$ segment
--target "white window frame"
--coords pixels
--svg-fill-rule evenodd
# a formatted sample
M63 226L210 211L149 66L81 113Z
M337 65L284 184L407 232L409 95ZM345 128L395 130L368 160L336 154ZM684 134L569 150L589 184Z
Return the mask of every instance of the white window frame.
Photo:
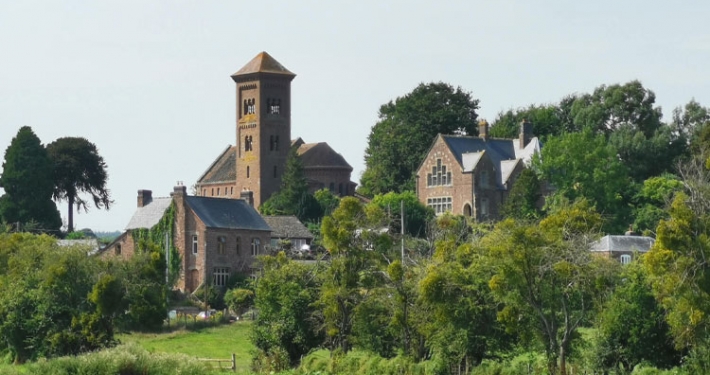
M256 256L259 255L260 247L260 239L258 238L252 238L251 245L251 254L252 256Z
M229 279L230 271L229 267L214 267L213 270L213 285L218 287L222 287L226 286Z
M453 205L453 200L451 196L446 197L431 197L427 199L427 206L433 209L437 215L441 214L445 212L451 212Z
M622 265L626 265L631 263L632 259L631 255L627 254L622 254L619 259L619 260Z
M198 237L197 235L193 235L192 238L192 254L197 256L199 247L198 246Z

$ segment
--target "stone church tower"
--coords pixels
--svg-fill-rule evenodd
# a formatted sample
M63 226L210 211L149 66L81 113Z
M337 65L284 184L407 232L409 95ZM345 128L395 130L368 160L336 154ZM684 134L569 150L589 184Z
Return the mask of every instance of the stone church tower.
M253 200L254 207L258 207L280 188L282 174L284 170L291 143L291 95L290 84L296 75L288 70L266 52L262 52L230 77L236 82L237 139L236 144L236 175L235 196Z

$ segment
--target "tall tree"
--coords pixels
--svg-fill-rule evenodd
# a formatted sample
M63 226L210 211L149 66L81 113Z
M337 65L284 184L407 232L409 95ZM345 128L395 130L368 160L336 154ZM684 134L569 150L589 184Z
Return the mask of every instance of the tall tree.
M542 214L538 204L542 196L541 191L541 184L535 172L529 168L525 168L514 182L508 197L504 203L502 213L505 218L530 219L538 219Z
M477 115L476 111L479 107L479 101L472 98L470 94L459 87L455 88L445 82L419 84L412 92L381 106L379 112L379 120L373 127L368 138L368 146L365 153L366 169L362 175L360 193L369 196L384 194L391 191L400 192L414 189L414 175L424 156L437 134L455 134L473 135L477 134Z
M517 138L520 130L519 128L521 121L526 120L533 124L533 133L539 137L545 137L551 135L558 135L565 131L561 109L556 105L531 105L528 107L515 110L509 110L505 112L500 112L491 126L490 133L491 137L508 138Z
M39 231L58 232L61 226L61 219L55 204L52 200L53 185L52 180L52 165L46 150L38 138L29 126L25 126L20 129L8 148L6 149L2 175L0 177L0 187L4 188L5 193L0 199L0 218L7 223L19 223L23 225L30 223L36 223Z
M47 150L53 166L53 175L54 187L53 196L55 200L68 200L68 233L74 230L73 208L76 203L77 210L88 211L88 202L80 197L80 193L89 194L94 204L98 208L109 209L111 204L110 193L106 185L108 179L107 166L95 145L84 138L78 137L63 137L47 145Z
M295 215L302 221L309 221L318 219L322 213L319 202L308 192L308 185L304 173L303 165L296 148L291 148L282 179L280 191L271 196L260 208L261 213L267 215Z

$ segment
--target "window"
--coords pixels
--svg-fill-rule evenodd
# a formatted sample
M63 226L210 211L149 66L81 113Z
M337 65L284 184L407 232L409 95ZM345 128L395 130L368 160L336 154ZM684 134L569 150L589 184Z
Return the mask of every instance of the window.
M292 249L299 250L301 250L306 243L306 240L304 239L291 239L291 241Z
M249 178L250 176L250 168L251 167L247 166L246 173L246 177Z
M274 166L273 169L273 177L276 178L277 178L277 166Z
M335 190L335 185L332 181L329 186L329 189L333 194Z
M230 187L230 195L233 195L233 187Z
M121 244L117 244L115 248L115 255L121 255L122 251L122 249Z
M436 166L432 167L431 173L427 174L427 186L448 186L452 185L452 175L450 171L447 171L447 166L442 164L441 159L436 159Z
M440 214L444 212L452 210L452 197L437 197L433 198L427 198L427 206L432 208L436 214Z
M226 286L228 281L230 272L229 268L223 267L215 267L213 270L213 285L218 287L222 287Z
M481 212L481 217L485 217L488 216L489 212L489 202L487 198L482 198L481 201L481 208L480 206Z
M620 256L620 263L624 265L630 264L631 262L631 256L627 254L625 254Z
M274 144L274 148L277 152L279 149L279 136L275 136Z
M236 237L236 244L235 248L236 250L236 254L239 255L241 254L241 237Z
M270 137L270 151L274 151L274 137L272 134Z
M220 189L218 186L217 191L217 196L221 195L220 194Z
M212 188L211 191L211 196L214 196L214 188Z
M338 186L338 194L342 196L343 194L343 185L341 182Z
M489 183L488 175L487 171L482 171L480 174L480 178L479 185L482 187L488 187Z
M259 254L260 248L259 250L260 244L260 239L256 238L253 238L251 244L251 254L252 256L256 256Z
M219 236L217 239L217 253L220 255L224 255L226 250L226 237L222 236Z
M193 255L197 255L198 253L198 237L197 235L193 235L192 238L192 251Z

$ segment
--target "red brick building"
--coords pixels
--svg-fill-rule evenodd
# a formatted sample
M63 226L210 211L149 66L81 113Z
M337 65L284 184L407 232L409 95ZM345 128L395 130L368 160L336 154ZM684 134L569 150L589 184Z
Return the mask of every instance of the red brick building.
M479 137L447 135L438 135L417 172L416 189L417 195L422 203L433 208L437 215L445 212L472 217L479 221L500 219L500 210L515 180L530 161L535 152L539 152L541 146L538 138L532 135L532 125L527 122L521 123L519 139L506 139L490 138L488 125L484 120L479 126Z
M244 192L253 199L254 206L258 207L280 188L281 181L290 147L297 147L303 163L305 173L312 191L322 188L330 188L334 193L342 195L353 195L356 184L350 180L352 168L343 157L325 143L306 144L301 139L291 140L291 94L290 83L296 76L267 53L263 51L233 75L237 90L236 111L236 144L225 148L198 180L196 184L196 194L203 196L233 198L247 197Z
M271 229L261 216L247 201L239 199L224 199L196 196L188 196L184 186L176 186L170 197L153 198L151 190L138 190L138 206L124 233L101 252L101 256L118 256L128 260L137 251L132 232L139 229L152 229L174 206L174 231L173 242L181 258L180 276L176 288L186 292L192 292L205 283L219 287L225 286L230 275L236 273L249 274L253 272L252 264L256 256L264 252L271 239Z

